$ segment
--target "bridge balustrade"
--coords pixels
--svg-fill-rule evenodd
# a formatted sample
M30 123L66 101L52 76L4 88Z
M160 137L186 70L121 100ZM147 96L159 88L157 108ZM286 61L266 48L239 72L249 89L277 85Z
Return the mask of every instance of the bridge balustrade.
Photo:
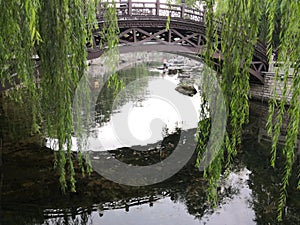
M180 5L165 3L161 3L160 0L153 0L148 2L132 0L116 2L116 9L118 17L118 23L120 30L119 39L119 43L123 48L123 52L130 51L134 49L141 49L142 46L145 51L153 50L172 51L176 47L176 52L191 52L195 54L201 55L205 48L206 38L206 23L205 19L206 9L205 5L201 5L198 9L186 7L184 0ZM264 72L268 70L268 57L266 53L266 46L259 41L255 45L255 49L250 67L250 72L253 82L264 83ZM101 53L98 44L101 37L100 31L101 27L105 21L103 15L110 3L99 3L98 8L98 22L100 29L93 33L95 42L94 49L89 49L89 59L98 57ZM222 56L220 53L220 45L221 33L223 26L222 21L212 21L218 26L218 38L211 40L218 45L219 50L214 52L212 56L213 60L218 61ZM170 17L170 29L166 30L166 25L167 17ZM155 44L162 45L159 47Z
M205 10L200 10L186 7L184 3L180 5L170 4L164 3L160 3L160 1L148 2L136 2L130 0L126 2L120 2L116 3L117 14L119 18L120 17L145 16L143 17L150 16L155 16L166 17L170 16L173 20L177 18L180 19L191 20L197 22L204 22L205 14ZM105 9L105 3L99 3L98 8L98 17L101 18Z

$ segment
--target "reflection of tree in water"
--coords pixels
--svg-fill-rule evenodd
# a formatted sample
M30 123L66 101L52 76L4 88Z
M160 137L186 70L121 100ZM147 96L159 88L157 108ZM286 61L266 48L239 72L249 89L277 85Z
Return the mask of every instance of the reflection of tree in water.
M205 216L209 216L215 212L217 208L221 207L240 193L239 191L240 185L235 183L227 183L228 179L224 176L221 180L221 188L217 189L218 200L216 204L216 209L212 204L207 201L207 192L208 184L196 168L192 174L189 170L189 174L186 180L181 180L183 187L175 190L177 191L171 192L171 199L175 202L179 202L183 203L186 207L189 214L200 220ZM238 174L244 167L241 163L234 168L233 167L232 172ZM192 176L192 179L189 183L189 180ZM191 170L191 168L188 169Z
M174 177L160 184L153 185L149 187L140 187L138 188L112 185L107 193L103 189L103 195L106 195L106 198L115 199L112 201L103 201L99 198L95 199L94 204L91 204L91 210L89 213L85 208L86 215L82 214L78 215L78 209L73 209L73 214L77 212L77 216L72 215L71 209L65 209L56 211L56 219L54 214L51 215L55 218L51 218L52 223L45 223L48 224L77 224L84 225L90 223L89 217L93 211L97 211L100 217L104 216L106 210L124 209L126 211L130 211L130 208L135 206L148 204L150 206L155 205L157 200L168 197L175 202L182 202L187 205L188 212L197 217L201 218L205 211L209 207L205 202L205 195L206 185L199 173L199 171L192 166L186 168ZM52 212L47 210L43 211L48 215L44 218L50 218L50 217ZM83 215L86 220L79 220ZM64 221L68 221L68 223L64 223ZM57 223L53 223L54 220ZM84 210L82 207L81 210Z
M70 196L59 196L49 198L46 194L40 199L34 201L38 203L39 209L32 209L33 213L26 214L26 210L21 209L15 213L21 217L19 221L26 221L26 223L17 223L18 224L69 224L71 225L76 224L80 225L91 224L92 213L97 213L101 218L108 210L121 209L125 211L130 211L132 207L139 205L144 205L155 206L158 199L169 198L174 202L182 203L186 206L188 213L199 219L204 215L208 215L212 213L211 207L206 201L206 197L207 183L203 180L202 175L194 166L194 162L192 160L189 165L185 166L180 172L171 178L161 183L155 185L143 187L131 187L119 185L105 179L97 175L90 178L82 183L78 182L78 190L82 190L81 193L75 193ZM219 195L220 203L224 197L229 198L234 194L237 193L235 189L228 188ZM22 194L12 197L24 202L31 202L28 199L29 193L23 192ZM42 183L39 188L44 195L44 187ZM13 202L13 200L6 199L6 202ZM167 142L171 141L166 137ZM17 224L15 223L4 223L7 224ZM29 187L28 192L32 191ZM14 220L16 216L12 216Z
M165 159L171 155L178 144L181 135L185 135L187 133L181 130L180 128L176 127L175 131L170 133L167 128L163 129L163 140L150 144L144 146L140 146L124 147L114 150L108 151L113 157L122 162L136 166L143 166L152 165L160 162ZM100 152L90 153L92 157L96 156ZM101 154L97 157L103 157Z
M200 220L205 216L212 214L215 211L212 206L207 203L206 198L206 192L208 185L204 180L201 173L194 166L193 162L186 166L177 174L171 178L161 183L147 187L141 187L137 188L122 186L115 186L112 182L106 181L107 191L101 189L102 194L94 199L93 203L97 203L97 209L91 204L92 211L98 211L99 214L104 215L106 210L111 210L121 208L129 212L131 207L144 204L155 205L157 200L161 198L170 198L174 203L179 202L185 205L189 214ZM256 222L258 225L273 224L300 224L299 211L299 191L295 190L289 189L289 196L286 209L286 213L283 223L277 223L276 218L277 214L276 207L278 196L278 187L280 183L280 175L283 165L277 165L277 169L272 169L269 164L269 154L268 149L271 145L268 143L259 144L254 136L247 135L243 143L243 152L240 153L240 161L236 161L236 167L231 171L241 171L246 166L251 172L249 176L248 185L252 192L252 199L250 203L256 215ZM227 178L223 178L222 190L218 188L218 200L217 207L224 205L224 203L238 195L240 186L234 184L225 185ZM289 187L294 187L297 185L292 185ZM297 182L295 180L290 182Z
M256 215L256 221L258 225L273 224L271 225L280 224L300 224L299 212L300 208L299 200L300 198L300 193L295 189L297 180L293 178L289 187L288 192L287 204L285 208L284 218L282 223L277 222L277 208L280 184L281 182L281 176L284 166L284 162L277 163L275 169L270 167L270 157L269 150L271 147L271 143L263 142L260 145L255 138L244 143L245 146L247 146L247 150L244 155L244 160L251 173L249 177L249 187L251 188L253 197L251 203ZM292 177L297 178L296 174Z
M246 135L244 135L243 146L244 152L242 160L247 166L247 167L251 172L248 183L252 191L252 199L251 203L256 215L256 224L261 225L270 224L274 225L279 224L300 224L299 212L300 210L300 194L299 190L296 190L297 184L296 174L290 176L295 179L290 179L290 184L288 188L288 194L286 206L283 215L283 222L279 223L277 220L277 208L282 174L284 170L284 158L281 154L283 146L278 146L278 157L283 160L277 160L274 169L270 165L271 154L270 156L271 141L267 139L263 140L261 137L261 133L266 133L265 126L267 119L267 107L261 103L257 102L252 102L251 105L250 122L245 129ZM294 166L299 164L299 156L296 163L295 161Z
M3 93L0 93L1 97L0 101L0 129L2 133L3 137L6 141L13 141L26 139L24 137L32 135L32 131L33 115L31 104L29 102L29 93L25 90L19 90L19 95L22 96L22 101L17 101L4 95ZM12 92L11 95L18 94L13 92Z
M29 214L26 219L26 211L22 209L22 220L28 223L17 223L20 224L31 224L38 221L45 224L76 224L80 225L91 224L91 220L92 212L96 212L100 217L104 215L107 210L122 209L129 212L132 207L139 205L144 205L155 206L157 200L164 198L169 198L176 203L183 203L186 207L188 213L198 219L202 218L213 213L212 206L207 203L206 198L207 183L203 180L202 175L191 163L183 168L180 172L171 178L161 183L147 187L131 187L119 185L99 177L92 177L89 182L84 184L88 189L82 197L67 198L62 205L59 199L46 203L46 208L41 207L35 214ZM278 174L269 168L267 151L263 153L261 145L258 149L257 144L250 144L255 142L249 139L245 144L244 148L245 152L240 154L242 161L237 162L236 166L232 171L240 171L244 166L244 162L251 171L249 181L249 185L252 190L253 199L252 206L255 211L257 224L276 224L276 211L272 211L272 207L277 199L276 184L280 181ZM299 220L297 212L297 200L299 197L295 191L290 196L288 204L288 214L284 220L286 224L299 224ZM222 185L222 190L218 190L219 201L217 207L221 207L227 201L233 198L239 194L239 185ZM273 188L270 185L270 179L272 184ZM53 211L48 209L53 207Z
M199 219L200 218L206 213L210 206L208 205L206 201L206 197L205 193L207 186L201 178L196 178L193 183L191 183L183 188L178 188L177 190L170 192L171 200L175 202L175 203L180 202L185 204L187 209L188 213L194 216Z
M183 203L186 207L188 213L199 219L214 212L211 206L206 201L206 197L207 183L203 180L202 175L194 166L193 161L191 164L185 167L173 177L161 183L147 187L129 187L116 184L96 175L83 181L78 180L78 189L82 192L72 194L69 196L62 196L52 189L48 190L47 184L47 180L44 176L45 171L41 170L42 179L34 176L35 182L30 185L36 185L34 190L29 184L27 180L25 180L19 184L11 182L5 182L1 193L2 194L1 222L6 225L39 224L70 224L87 225L92 223L92 213L97 212L101 218L108 210L119 209L130 211L132 207L139 205L147 205L152 206L157 204L157 200L164 198L169 198L174 202ZM281 181L280 177L282 170L282 165L277 164L275 170L270 167L269 158L269 153L270 143L264 142L259 144L256 137L246 134L243 140L242 152L237 167L232 170L237 172L246 165L251 172L249 176L248 184L251 189L253 198L250 203L256 215L256 223L259 225L272 224L287 224L289 225L300 224L299 212L300 206L299 202L300 196L299 190L291 189L297 185L291 183L287 203L286 212L283 223L277 223L276 218L276 206L278 198L278 187ZM222 185L222 190L218 189L219 199L218 206L222 206L225 201L235 197L239 192L236 186L226 186ZM3 174L8 178L7 172ZM26 205L29 201L32 205ZM18 163L23 164L19 159ZM13 164L10 160L8 164ZM296 180L291 180L291 182L296 182Z
M97 211L100 217L104 216L106 210L124 209L126 211L130 211L130 208L139 205L143 205L147 204L151 206L155 205L157 200L164 198L169 198L175 203L179 202L185 204L189 214L195 216L195 218L200 219L205 215L213 214L212 206L206 203L206 195L207 185L202 176L196 168L192 165L186 167L172 178L160 184L153 185L149 187L140 187L138 188L122 186L115 187L113 184L108 192L103 193L108 199L115 199L112 201L103 201L99 198L97 198L92 206L92 211ZM224 198L230 198L238 192L233 188L225 188L223 192L219 194L220 205ZM71 215L66 214L71 220ZM65 212L69 212L66 209ZM84 224L83 222L78 224Z
M106 82L99 95L97 100L96 109L96 121L101 125L109 121L112 110L116 111L123 105L130 101L135 102L137 105L144 100L147 93L148 80L146 77L152 73L148 71L147 65L143 65L139 65L133 68L122 70L117 72L119 78L123 83L125 88L122 90L116 90L116 87L112 83ZM144 77L146 79L140 79ZM139 82L133 82L137 80Z

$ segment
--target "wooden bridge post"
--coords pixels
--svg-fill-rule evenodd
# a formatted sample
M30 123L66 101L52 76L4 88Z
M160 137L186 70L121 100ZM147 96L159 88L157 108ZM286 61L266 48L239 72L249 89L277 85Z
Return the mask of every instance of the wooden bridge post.
M206 11L207 7L205 4L203 7L203 13L204 11L203 16L203 21L205 24L206 20Z
M156 16L159 16L160 2L160 0L156 0Z
M181 0L181 18L184 19L185 9L185 0Z
M132 14L132 0L128 0L128 15L131 16Z

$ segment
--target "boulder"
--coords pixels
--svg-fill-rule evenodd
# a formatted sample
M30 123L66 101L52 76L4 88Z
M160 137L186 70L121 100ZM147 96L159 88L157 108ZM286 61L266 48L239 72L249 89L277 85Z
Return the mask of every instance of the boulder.
M194 96L197 92L197 90L191 85L180 85L176 87L175 90L182 94L189 96Z

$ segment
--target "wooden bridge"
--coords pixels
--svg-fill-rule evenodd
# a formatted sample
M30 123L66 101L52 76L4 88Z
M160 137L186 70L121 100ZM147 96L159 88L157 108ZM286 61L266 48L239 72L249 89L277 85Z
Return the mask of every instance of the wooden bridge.
M206 38L205 15L205 6L200 9L187 8L183 0L180 5L161 3L160 0L154 0L147 2L143 2L128 0L120 0L122 3L116 3L116 7L118 19L118 25L120 30L119 37L119 45L120 53L124 53L140 51L159 51L187 55L192 58L197 58L205 51ZM268 58L266 54L266 48L259 40L255 47L251 65L249 69L251 83L264 84L265 79L264 74L268 69ZM94 31L93 36L93 44L87 43L88 51L88 59L94 59L100 57L106 47L105 44L100 50L101 33L104 22L105 3L99 3L97 10L97 17L99 29ZM220 42L221 24L218 31L219 37L218 41L219 50L212 55L216 68L220 68L220 64L219 58L222 59ZM12 87L16 84L20 84L16 73L12 76L13 83L7 81L4 85L0 83L0 93ZM170 25L168 31L166 28L166 23L169 16L170 18ZM36 60L38 63L38 57Z
M121 0L121 3L116 3L118 19L118 25L120 30L119 41L120 53L124 53L140 51L159 51L183 54L201 55L204 50L206 42L205 11L205 6L201 9L195 9L186 7L183 0L181 5L170 4L162 3L158 0L154 0L151 2L141 2L129 0L124 2ZM264 80L263 72L268 70L268 59L265 46L260 41L255 45L255 49L250 69L251 81L263 84ZM93 59L98 57L103 53L100 48L101 32L104 22L103 14L106 10L104 4L106 3L99 3L97 10L97 16L99 29L94 31L93 38L93 49L91 43L88 47L88 59ZM215 52L212 57L217 67L220 67L219 57L222 59L221 50ZM170 17L170 26L168 30L166 28L166 22L169 15ZM218 32L220 37L221 31L221 24ZM220 50L220 38L217 41Z

